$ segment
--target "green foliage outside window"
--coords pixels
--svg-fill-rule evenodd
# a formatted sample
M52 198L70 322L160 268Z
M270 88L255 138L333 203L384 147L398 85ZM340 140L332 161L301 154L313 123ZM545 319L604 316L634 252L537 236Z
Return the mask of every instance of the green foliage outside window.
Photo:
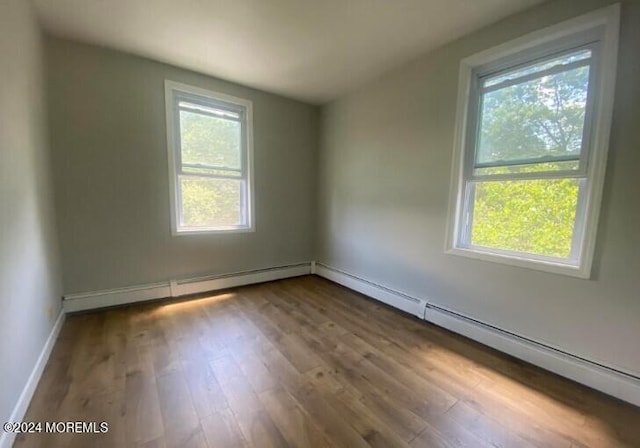
M472 234L472 244L529 253L566 258L570 255L578 193L578 183L573 179L556 179L548 180L503 181L477 183L476 188Z
M194 178L190 177L181 179L182 199L182 222L184 226L201 227L233 226L239 224L241 220L240 193L240 180L221 179Z

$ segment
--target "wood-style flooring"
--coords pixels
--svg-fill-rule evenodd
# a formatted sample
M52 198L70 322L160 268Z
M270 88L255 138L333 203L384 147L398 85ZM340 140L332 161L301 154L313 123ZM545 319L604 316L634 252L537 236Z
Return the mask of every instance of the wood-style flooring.
M102 434L31 434L17 436L16 447L468 447L472 448L495 447L640 447L640 409L556 376L400 312L321 278L308 276L217 292L183 301L160 302L68 316L24 421L107 421L109 430Z

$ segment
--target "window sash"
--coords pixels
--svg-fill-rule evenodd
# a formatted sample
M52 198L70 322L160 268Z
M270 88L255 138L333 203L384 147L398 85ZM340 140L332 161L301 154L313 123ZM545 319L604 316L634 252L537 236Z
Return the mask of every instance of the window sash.
M179 105L185 95L177 94L174 100L174 108L175 140L174 146L177 165L176 175L194 176L225 179L247 179L248 166L247 161L246 120L246 115L243 110L232 105L225 107L222 102L208 99L201 99L188 94L189 103L196 103L208 108L213 108L222 110L237 111L238 115L238 119L233 119L229 118L229 120L239 122L241 127L240 132L240 143L239 147L240 163L241 168L200 164L184 163L182 160L182 138L180 124L180 110L186 110L193 113L192 109L186 109ZM199 168L240 173L240 176L214 174L212 173L193 173L184 171L184 167ZM197 113L218 118L228 119L215 114L202 112L198 109Z
M487 181L469 180L465 182L462 212L459 220L460 226L458 238L458 246L469 249L497 255L521 257L532 260L560 264L578 264L582 248L582 243L586 226L586 219L588 190L590 186L587 178L579 179L577 205L575 215L570 254L565 258L499 248L473 244L471 240L474 214L475 194L476 185ZM564 179L567 177L559 177L556 179Z
M599 63L601 46L599 40L562 49L533 60L527 60L523 63L508 65L498 71L473 70L469 95L468 106L467 139L464 152L463 176L465 181L524 179L572 177L586 177L591 150L590 146L594 108L594 90L598 80L597 68ZM541 77L540 73L544 73L558 68L558 73L576 68L582 66L590 66L588 86L580 154L575 158L560 156L552 156L542 159L523 159L502 163L489 164L477 162L477 155L481 122L481 114L482 100L484 93L496 90L494 87L508 83L512 85L527 81L530 76L534 79ZM530 74L483 89L483 84L486 79L521 68L542 63L546 60L554 59L562 55L574 53L586 49L591 50L591 57ZM579 160L578 170L553 170L522 173L480 174L473 173L475 169L492 166L499 167L515 166L558 161Z
M508 167L513 166L531 165L554 162L573 161L579 161L579 156L574 156L568 155L566 156L544 156L536 158L522 159L515 159L508 162L499 160L494 162L476 163L474 164L474 168Z
M586 175L580 171L574 170L560 170L556 171L540 171L532 172L510 173L488 174L473 174L466 178L465 181L494 181L517 180L553 179L578 178L586 178Z
M247 179L241 178L218 177L204 176L190 173L186 174L181 173L176 175L177 199L177 224L178 228L184 231L200 231L213 229L218 230L224 230L243 229L249 227L248 190L248 184ZM184 210L183 205L182 178L226 179L235 180L240 182L240 223L236 225L211 227L203 226L189 226L183 225L183 214Z

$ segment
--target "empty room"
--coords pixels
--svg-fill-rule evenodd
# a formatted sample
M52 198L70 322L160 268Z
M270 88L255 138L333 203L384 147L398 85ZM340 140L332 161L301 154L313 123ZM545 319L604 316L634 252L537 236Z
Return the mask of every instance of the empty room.
M640 36L640 0L0 0L0 424L0 448L22 447L267 447L640 448L640 200Z

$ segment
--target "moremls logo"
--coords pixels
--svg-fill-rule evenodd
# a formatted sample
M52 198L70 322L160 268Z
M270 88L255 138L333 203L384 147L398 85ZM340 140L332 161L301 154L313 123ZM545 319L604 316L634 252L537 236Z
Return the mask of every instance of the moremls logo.
M109 431L108 422L99 422L70 421L66 422L45 422L45 432L52 433L105 433Z

